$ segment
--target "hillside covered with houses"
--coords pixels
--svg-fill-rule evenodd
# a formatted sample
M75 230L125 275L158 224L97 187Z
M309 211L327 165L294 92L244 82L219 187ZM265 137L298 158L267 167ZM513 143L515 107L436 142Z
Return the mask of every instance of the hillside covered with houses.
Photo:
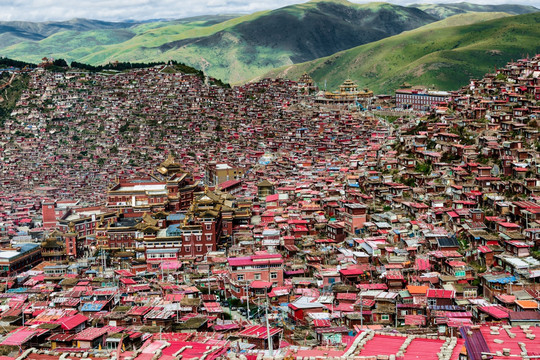
M376 95L348 80L335 93L320 91L307 74L297 81L270 79L231 88L199 75L181 73L173 64L133 70L91 72L74 68L54 69L45 63L34 69L5 69L3 79L23 79L28 83L0 129L0 359L47 359L88 358L149 360L154 359L320 359L325 358L462 360L532 358L540 352L540 284L540 138L540 55L513 61L458 90L445 93L406 85L394 95Z

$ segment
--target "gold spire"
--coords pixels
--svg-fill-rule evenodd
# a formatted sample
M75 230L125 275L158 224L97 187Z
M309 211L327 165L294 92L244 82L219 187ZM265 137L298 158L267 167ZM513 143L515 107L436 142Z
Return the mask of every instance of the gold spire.
M175 164L175 160L171 152L170 151L167 158L161 165L165 167L166 167L170 165Z

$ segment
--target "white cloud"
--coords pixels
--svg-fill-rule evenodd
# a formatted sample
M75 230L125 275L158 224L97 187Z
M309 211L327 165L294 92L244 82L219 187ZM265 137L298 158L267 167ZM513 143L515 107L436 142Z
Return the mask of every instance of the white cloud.
M0 20L7 21L19 20L34 21L45 21L66 20L74 18L84 18L114 21L127 20L169 19L208 14L239 13L249 13L262 10L273 9L301 2L303 0L253 0L121 0L112 1L108 0L0 0ZM482 4L501 4L505 3L531 5L540 8L540 0L521 0L517 2L513 0L470 0L470 2ZM402 5L407 5L413 3L458 2L463 0L390 0L390 2ZM353 0L353 2L367 2L369 1Z

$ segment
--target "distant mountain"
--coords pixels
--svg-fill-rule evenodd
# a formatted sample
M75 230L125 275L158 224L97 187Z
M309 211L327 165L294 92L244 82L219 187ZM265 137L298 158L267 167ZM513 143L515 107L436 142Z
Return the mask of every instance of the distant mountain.
M476 13L457 15L412 31L337 53L328 57L271 71L264 76L271 77L284 77L297 80L305 71L320 85L326 82L329 89L334 89L348 77L356 81L360 87L367 87L379 92L391 92L405 82L414 85L423 85L446 90L456 89L467 84L471 77L479 77L488 72L492 72L495 66L502 66L512 59L516 59L540 52L540 26L540 13L512 16L502 13ZM470 25L450 26L457 23ZM494 17L499 17L488 21L481 21Z
M442 19L455 15L473 12L502 12L514 15L519 15L537 12L540 11L538 8L531 6L510 4L492 5L487 5L473 4L465 2L459 3L433 4L421 4L409 5L412 7L419 9L436 17Z
M81 32L97 30L112 30L128 28L140 23L126 22L108 22L96 20L80 19L71 19L73 20L58 22L48 22L0 21L0 48L4 47L24 41L40 41L56 33L66 31L72 31Z
M80 19L63 22L31 23L27 22L0 22L0 56L37 63L44 56L97 65L105 64L112 61L129 62L150 62L175 60L202 70L211 76L233 84L242 83L277 68L313 60L406 32L436 22L442 18L455 13L466 14L472 11L480 11L487 15L483 20L493 18L494 10L512 14L537 10L536 8L516 5L483 6L465 3L437 5L400 6L381 2L365 4L352 3L346 0L312 0L304 3L242 16L236 15L212 15L173 20L163 20L139 23L131 21L119 23ZM459 25L459 22L444 22L435 26L444 27ZM342 63L343 68L335 68L336 72L349 69Z
M344 0L314 0L306 3L229 19L192 19L140 24L114 29L95 29L88 31L73 29L55 33L44 39L32 39L0 49L0 55L35 62L44 56L61 57L69 61L75 60L92 64L102 64L111 61L165 61L173 59L204 70L212 76L234 83L242 82L280 66L311 60L359 45L368 43L434 22L437 18L418 9L384 3L354 4Z

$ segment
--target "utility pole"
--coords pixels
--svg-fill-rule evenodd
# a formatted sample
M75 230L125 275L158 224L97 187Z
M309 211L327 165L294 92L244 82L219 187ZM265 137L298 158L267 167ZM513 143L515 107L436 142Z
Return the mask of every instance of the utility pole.
M232 315L230 303L228 301L227 297L227 293L225 277L223 276L221 276L222 281L223 279L224 294L224 298L226 303L229 310L229 314L231 317L231 321L232 319Z
M363 296L362 292L360 292L360 296L361 310L361 330L363 327Z
M208 295L210 295L211 286L210 273L211 275L210 262L209 264L208 259L207 257L208 269Z
M249 290L247 282L245 286L246 291L246 295L247 299L246 303L247 309L247 320L249 321L250 314L249 307Z
M273 354L273 348L272 339L270 335L270 331L268 315L268 304L267 287L265 291L266 303L265 311L266 323L267 333L270 356L274 355Z
M395 327L397 330L398 324L398 303L396 298L395 303Z

